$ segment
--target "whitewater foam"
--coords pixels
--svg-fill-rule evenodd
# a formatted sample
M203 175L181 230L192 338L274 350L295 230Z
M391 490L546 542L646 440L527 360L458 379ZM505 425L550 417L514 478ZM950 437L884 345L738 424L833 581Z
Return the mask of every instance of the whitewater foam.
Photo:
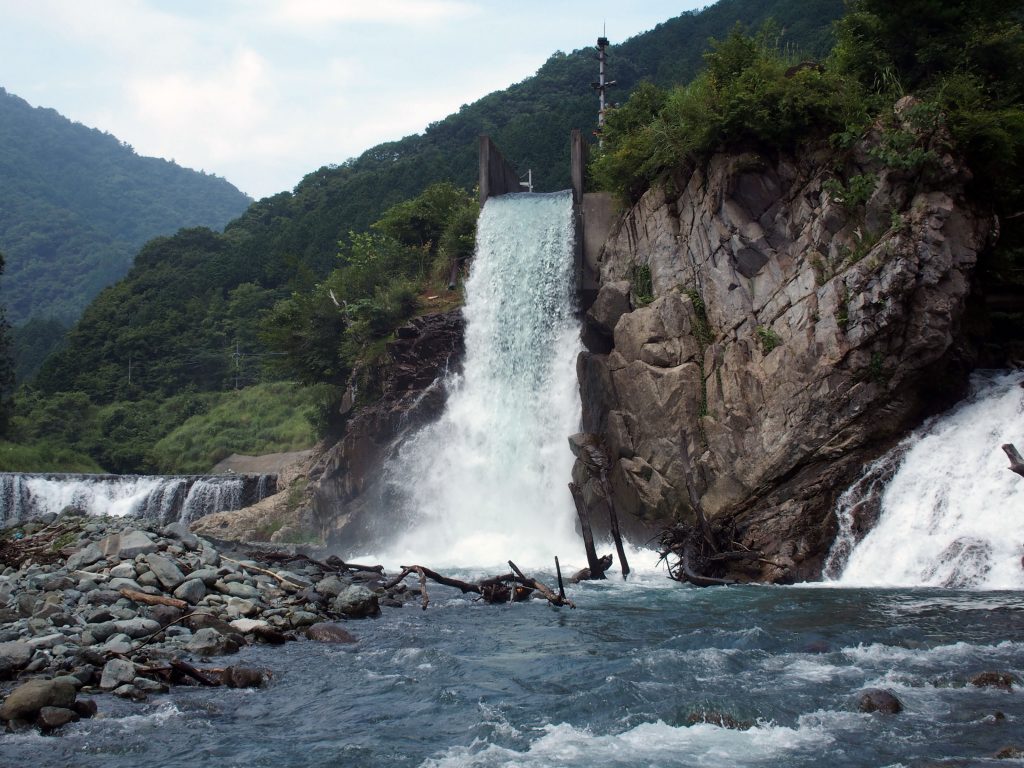
M1024 480L1009 471L1000 445L1020 440L1024 432L1024 393L1020 386L1021 374L1006 374L974 377L975 395L950 412L933 420L898 449L907 451L881 499L881 516L870 532L853 549L838 581L841 586L871 586L894 587L925 586L995 590L1024 588L1024 570L1020 564L1024 548ZM855 522L843 510L853 508L848 499L839 512L841 529L836 546L849 546L849 529Z

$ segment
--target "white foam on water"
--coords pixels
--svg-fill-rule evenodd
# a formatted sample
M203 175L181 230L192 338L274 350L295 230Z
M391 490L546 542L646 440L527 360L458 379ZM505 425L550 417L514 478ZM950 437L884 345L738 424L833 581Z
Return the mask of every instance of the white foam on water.
M980 656L990 660L1006 656L1012 658L1024 650L1024 643L1006 640L993 645L982 645L960 642L928 648L907 648L876 643L843 648L840 652L855 663L861 665L883 665L906 664L932 668L959 663Z
M1024 479L1008 470L1001 444L1024 440L1024 394L1019 373L974 377L975 395L908 439L910 446L882 497L881 515L876 525L853 549L838 581L839 586L872 586L895 587L922 586L992 590L1024 589L1024 569L1021 562L1024 546ZM843 529L853 523L841 516L839 543L847 541Z
M575 226L571 192L548 194L513 194L489 199L482 210L478 225L477 251L466 287L466 354L462 374L449 381L450 393L442 417L407 440L386 470L386 482L407 519L407 528L379 558L386 563L428 562L435 568L506 566L510 557L522 568L551 567L554 555L581 551L580 541L574 529L575 511L567 486L574 460L567 443L568 436L578 431L581 409L574 363L581 347L579 323L575 316L574 239Z
M679 728L659 721L641 724L622 733L601 735L567 724L544 726L542 734L523 751L480 742L467 747L455 747L423 763L424 768L446 768L514 766L521 768L616 766L655 765L664 766L752 765L779 765L785 754L800 750L819 750L833 739L819 726L791 728L763 723L747 730L733 730L702 723Z

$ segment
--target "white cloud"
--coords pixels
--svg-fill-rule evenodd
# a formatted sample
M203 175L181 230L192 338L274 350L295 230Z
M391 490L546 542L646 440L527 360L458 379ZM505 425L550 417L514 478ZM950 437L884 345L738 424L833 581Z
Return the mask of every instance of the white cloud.
M404 26L464 18L475 14L479 11L473 4L456 0L287 0L272 4L273 16L279 21L303 27L356 22L381 23Z

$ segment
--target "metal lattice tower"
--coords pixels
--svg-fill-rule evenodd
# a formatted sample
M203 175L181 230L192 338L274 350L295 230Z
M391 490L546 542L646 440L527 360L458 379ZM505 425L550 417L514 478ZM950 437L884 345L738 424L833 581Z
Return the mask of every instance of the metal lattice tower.
M596 47L598 52L596 58L599 63L599 80L591 85L599 94L599 106L597 135L599 146L601 146L601 132L603 128L607 106L606 99L606 90L616 85L616 81L606 79L607 49L610 43L603 30L602 36L598 38Z

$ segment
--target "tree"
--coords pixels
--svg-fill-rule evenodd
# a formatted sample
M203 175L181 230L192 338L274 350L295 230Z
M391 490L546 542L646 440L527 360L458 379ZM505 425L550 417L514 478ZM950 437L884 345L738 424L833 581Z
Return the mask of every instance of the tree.
M12 412L12 402L15 378L9 329L4 309L0 305L0 436L4 436L7 432ZM4 266L4 258L0 253L0 275L2 275Z

